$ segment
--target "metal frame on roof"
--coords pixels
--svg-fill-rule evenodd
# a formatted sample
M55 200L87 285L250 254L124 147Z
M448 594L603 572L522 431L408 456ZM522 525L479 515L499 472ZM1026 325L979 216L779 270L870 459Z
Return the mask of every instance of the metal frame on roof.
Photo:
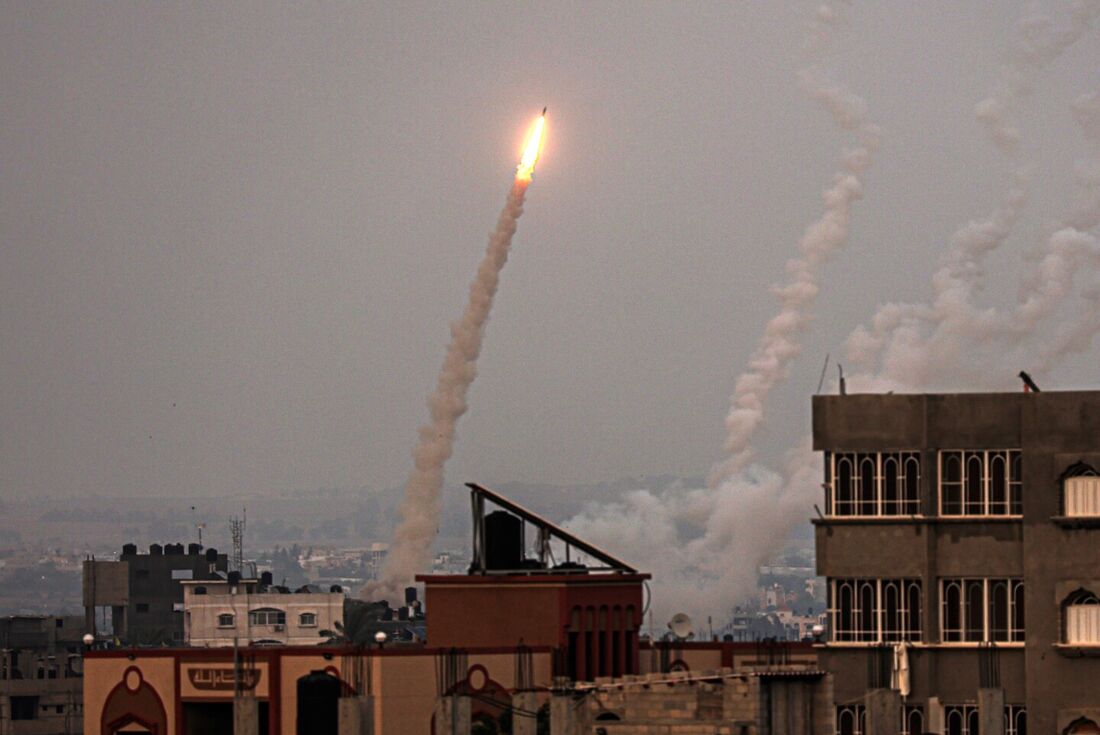
M501 495L477 483L466 483L470 490L473 518L473 558L470 573L483 574L506 573L561 573L596 571L606 571L632 574L638 572L635 568L597 547L580 539L564 529ZM485 565L485 500L518 516L525 522L534 525L538 534L537 547L541 569L503 570L486 570ZM571 561L571 549L576 549L604 564L602 567L587 567L574 569L560 568L552 569L551 538L556 538L565 544L567 563Z

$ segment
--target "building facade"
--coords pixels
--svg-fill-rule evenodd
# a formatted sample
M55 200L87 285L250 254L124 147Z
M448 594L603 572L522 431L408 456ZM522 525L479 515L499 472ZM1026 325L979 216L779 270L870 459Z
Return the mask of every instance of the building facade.
M867 729L867 691L892 689L901 693L897 727L903 732L945 732L951 735L1023 735L1027 732L1097 732L1100 716L1100 391L993 394L816 396L813 402L813 448L823 453L824 504L815 524L818 573L829 580L829 626L820 654L822 667L834 673L837 729L841 735L857 735Z
M83 593L85 612L85 632L98 636L108 636L133 645L150 645L181 644L184 636L183 582L189 580L215 580L226 574L228 566L227 556L197 544L151 545L147 554L139 554L136 545L125 544L118 560L105 561L89 560L83 563Z
M0 733L15 735L70 735L82 732L82 650L83 620L81 616L13 616L0 619Z
M237 579L231 574L228 580L183 581L184 641L186 645L201 647L244 645L319 645L327 640L321 633L337 630L337 624L342 624L345 595L339 587L326 592L307 590L295 592L273 586L258 579Z

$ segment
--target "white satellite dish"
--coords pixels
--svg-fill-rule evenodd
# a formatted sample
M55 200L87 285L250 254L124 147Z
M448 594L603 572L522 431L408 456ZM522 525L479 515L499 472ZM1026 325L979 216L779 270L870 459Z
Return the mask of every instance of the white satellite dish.
M686 613L677 613L671 619L667 625L675 637L680 640L686 640L694 636L694 627L691 619Z

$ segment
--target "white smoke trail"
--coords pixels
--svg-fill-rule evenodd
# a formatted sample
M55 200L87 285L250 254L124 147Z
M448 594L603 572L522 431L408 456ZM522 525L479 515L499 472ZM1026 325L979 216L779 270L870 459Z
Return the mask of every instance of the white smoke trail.
M711 471L710 486L715 487L744 469L752 458L751 440L764 421L765 402L772 389L787 377L789 365L802 349L796 340L811 318L809 311L819 292L822 266L849 240L852 205L864 196L862 179L880 142L881 130L868 120L866 102L843 85L829 78L821 64L839 16L830 5L821 5L812 26L809 46L812 62L799 73L800 84L807 93L826 108L841 128L855 134L858 145L844 152L841 170L835 174L832 184L824 193L825 213L805 230L798 244L800 256L787 262L788 282L772 289L781 301L780 311L767 324L746 370L738 377L725 423L727 432L725 448L730 457Z
M1009 312L975 306L974 301L984 282L983 260L1007 241L1027 202L1027 173L1019 161L1020 135L1015 119L1023 100L1031 93L1041 72L1080 39L1100 12L1100 1L1074 3L1068 28L1058 29L1046 15L1032 11L1017 24L1015 37L993 93L976 106L976 117L986 128L993 143L1017 164L1010 187L1001 205L984 220L968 223L953 234L951 250L932 280L934 297L929 304L888 304L880 308L867 327L857 328L847 340L848 359L867 371L852 378L851 385L856 390L922 389L964 381L988 381L987 361L978 358L975 349L1001 339L1017 345L1064 300L1072 285L1072 269L1065 266L1081 259L1080 241L1056 231L1048 242L1048 252L1032 281L1032 287L1022 290L1020 306Z
M416 572L430 568L432 546L437 532L442 503L443 468L453 451L457 421L467 410L467 393L476 376L478 359L493 302L523 207L529 180L517 177L511 189L469 291L468 302L461 318L451 324L451 337L435 390L428 399L430 422L419 429L419 440L413 452L414 467L409 476L400 508L401 519L394 533L380 582L366 587L363 595L369 599L396 598L401 588L411 583Z

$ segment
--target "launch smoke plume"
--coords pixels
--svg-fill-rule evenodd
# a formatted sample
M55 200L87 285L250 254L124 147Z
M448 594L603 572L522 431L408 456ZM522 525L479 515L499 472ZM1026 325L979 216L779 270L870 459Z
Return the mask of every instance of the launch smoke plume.
M821 5L812 26L809 47L812 62L799 73L801 86L811 97L823 105L842 129L855 134L857 146L844 152L841 170L835 174L831 185L824 193L825 212L806 229L798 244L800 256L787 262L788 282L773 289L781 303L780 311L767 324L746 370L738 377L726 420L728 459L713 470L710 481L712 487L734 476L746 466L752 457L750 442L764 420L765 402L771 390L787 377L790 362L801 352L797 338L810 320L809 310L819 293L822 267L849 240L852 205L863 196L862 177L879 145L880 129L867 120L866 102L843 85L830 79L822 64L833 28L840 20L831 5Z
M394 533L380 582L365 589L364 596L371 598L396 598L401 587L411 583L417 571L430 569L432 545L436 536L442 505L443 467L453 452L457 422L467 409L467 393L476 376L476 363L482 348L485 329L519 219L521 215L529 180L517 176L470 288L468 302L461 318L451 324L451 337L435 389L427 401L431 420L419 429L419 440L413 452L414 466L406 483L400 510L401 519Z
M868 121L865 101L829 76L824 66L833 33L841 19L830 5L821 5L811 27L808 65L799 74L800 86L829 112L835 122L855 138L855 145L843 152L841 167L824 193L825 212L805 230L798 244L800 255L787 263L788 280L774 290L780 301L780 311L768 322L745 371L738 377L726 422L728 459L713 469L706 488L670 487L661 492L637 491L612 506L591 506L566 524L581 536L606 545L653 573L659 591L653 602L655 613L662 622L673 612L669 605L693 605L691 612L720 610L741 599L755 586L757 567L784 544L793 526L807 518L819 485L818 465L807 442L788 453L782 474L751 464L751 440L763 422L765 403L770 391L786 378L790 362L800 353L798 338L810 319L809 311L818 295L822 268L849 240L852 205L863 196L863 177L880 142L880 129Z

